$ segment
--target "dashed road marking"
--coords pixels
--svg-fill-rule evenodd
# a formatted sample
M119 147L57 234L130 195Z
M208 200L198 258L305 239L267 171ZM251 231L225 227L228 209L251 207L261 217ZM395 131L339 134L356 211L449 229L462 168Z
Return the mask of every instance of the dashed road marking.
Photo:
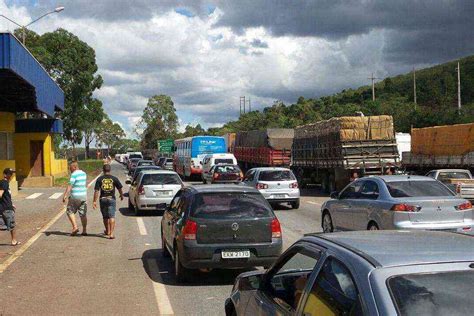
M50 199L57 199L63 195L63 193L55 193L48 198Z
M321 203L319 203L312 201L307 201L307 203L315 205L321 205Z
M35 199L44 194L42 193L35 193L33 194L29 195L31 196L26 197L26 199Z
M143 236L148 234L143 220L142 218L136 218L140 234Z
M156 300L160 314L161 315L175 315L172 307L167 293L166 288L161 277L156 261L156 259L148 259L147 261L150 273L153 278L152 282Z

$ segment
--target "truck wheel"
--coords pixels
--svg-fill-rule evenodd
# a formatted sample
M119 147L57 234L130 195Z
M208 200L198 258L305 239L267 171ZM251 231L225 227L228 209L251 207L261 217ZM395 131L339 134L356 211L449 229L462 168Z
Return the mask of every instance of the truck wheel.
M189 269L185 268L181 263L179 256L179 253L176 248L174 259L175 275L177 282L182 283L187 281L189 277Z
M292 208L295 209L299 209L300 205L300 201L299 199L295 201L290 203Z

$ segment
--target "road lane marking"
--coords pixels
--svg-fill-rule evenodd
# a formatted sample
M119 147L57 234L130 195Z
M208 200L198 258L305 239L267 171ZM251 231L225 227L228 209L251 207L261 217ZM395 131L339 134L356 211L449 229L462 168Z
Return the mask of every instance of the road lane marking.
M26 199L35 199L44 194L42 193L35 193L33 194L29 195L31 196L26 197Z
M48 198L50 199L57 199L63 195L63 193L55 193Z
M58 213L55 217L46 224L32 237L25 243L14 253L6 260L1 264L0 265L0 273L2 273L18 258L48 229L62 216L65 211L66 208L64 206Z
M87 186L87 188L90 188L94 183L95 185L96 180L103 174L100 174L90 182Z
M172 307L167 293L166 288L161 277L156 261L156 259L148 259L147 261L149 269L150 275L153 277L152 282L156 300L160 314L161 315L175 315Z
M312 201L307 201L307 203L315 205L321 205L321 203L319 203Z
M142 218L136 218L139 230L139 231L142 236L147 235L147 231L143 220Z

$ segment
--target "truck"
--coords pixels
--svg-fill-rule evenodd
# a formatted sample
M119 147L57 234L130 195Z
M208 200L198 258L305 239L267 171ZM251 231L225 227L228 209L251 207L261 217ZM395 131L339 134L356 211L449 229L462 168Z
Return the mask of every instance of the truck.
M350 181L356 178L370 175L391 174L401 165L394 131L393 120L391 116L383 115L381 116L356 116L336 117L295 128L294 139L292 149L292 160L291 167L302 187L308 184L319 184L325 192L330 192L343 189Z
M455 193L460 197L469 200L474 204L474 180L472 174L469 170L463 169L440 169L436 170L432 170L425 175L436 179L443 183Z
M274 128L269 128L262 130L258 130L237 132L235 138L235 142L233 150L234 155L243 169L247 170L254 167L273 166L289 166L291 161L291 150L293 142L294 133L294 129Z

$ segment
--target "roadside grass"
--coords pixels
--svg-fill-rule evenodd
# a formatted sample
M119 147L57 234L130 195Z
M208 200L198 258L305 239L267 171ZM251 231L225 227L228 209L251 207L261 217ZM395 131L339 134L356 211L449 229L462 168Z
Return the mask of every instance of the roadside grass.
M98 175L102 172L103 162L103 160L87 160L83 161L79 161L79 168L85 172L86 172L87 176L88 182L92 180ZM55 178L54 185L54 186L59 187L65 187L68 185L69 181L69 174L68 176Z

